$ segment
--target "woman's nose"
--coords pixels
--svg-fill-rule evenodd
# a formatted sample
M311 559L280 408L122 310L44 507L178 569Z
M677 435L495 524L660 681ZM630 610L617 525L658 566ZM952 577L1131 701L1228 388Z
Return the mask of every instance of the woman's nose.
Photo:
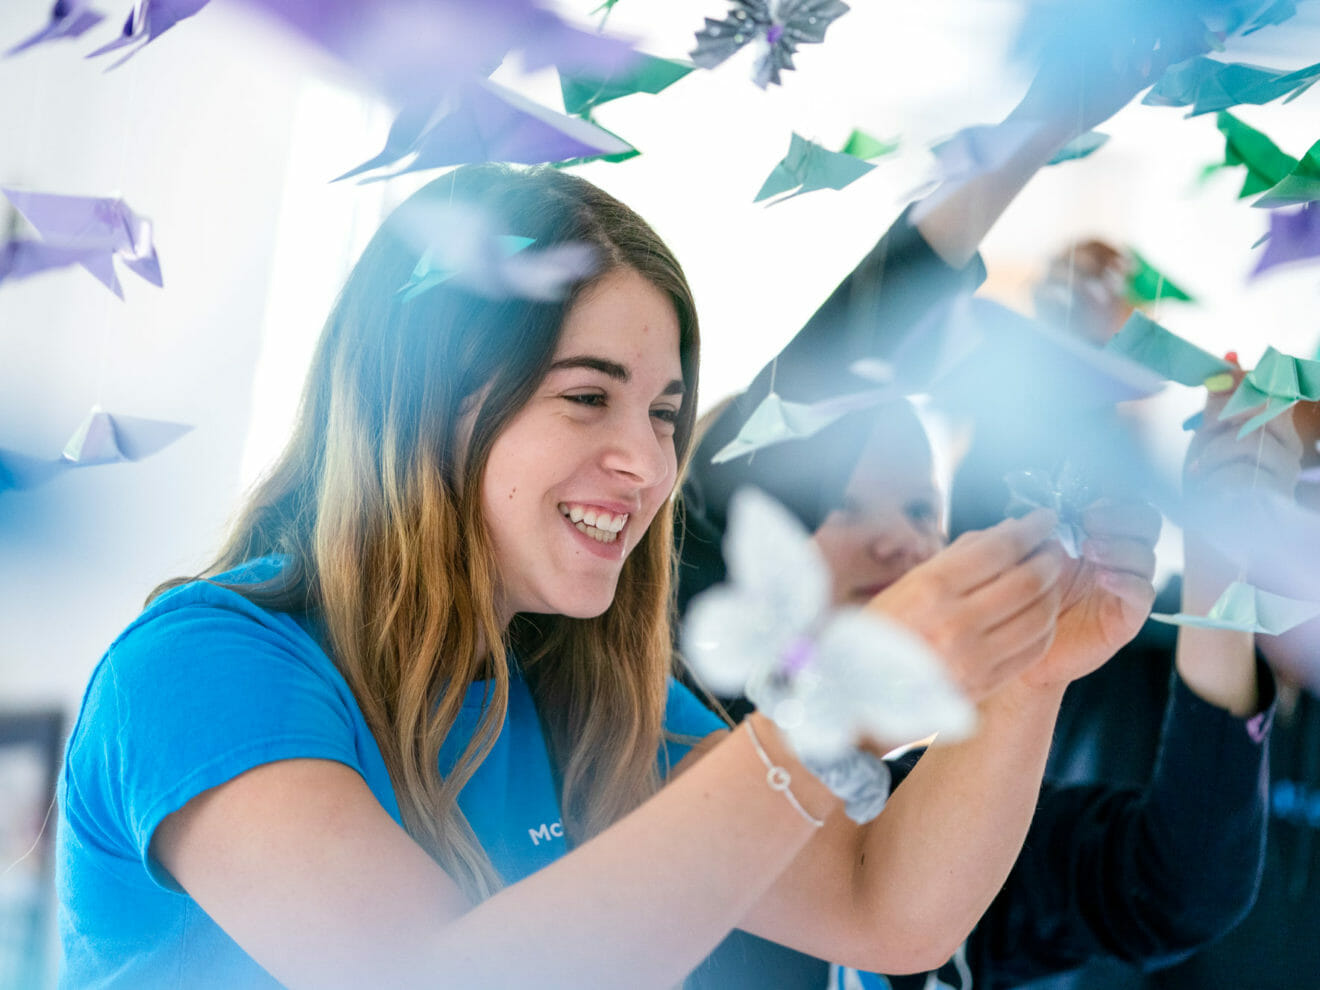
M612 432L603 457L603 464L609 471L626 475L641 487L648 488L671 480L676 472L676 462L672 442L659 435L648 411L645 424L629 424Z

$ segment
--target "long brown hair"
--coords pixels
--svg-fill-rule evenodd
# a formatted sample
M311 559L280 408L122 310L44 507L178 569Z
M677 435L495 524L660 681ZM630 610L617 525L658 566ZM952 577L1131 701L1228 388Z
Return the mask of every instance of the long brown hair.
M313 358L295 429L286 449L245 505L225 546L205 574L212 578L251 558L278 553L287 561L278 581L235 588L263 607L314 614L384 756L407 829L475 900L498 888L500 880L456 803L456 796L489 752L505 716L509 685L506 650L512 648L529 681L561 780L564 827L575 842L587 838L635 807L659 787L656 764L671 657L672 506L664 507L624 565L612 607L595 619L520 615L504 630L495 610L496 566L479 496L493 441L534 392L552 360L565 315L582 292L611 269L633 268L672 299L680 326L680 356L687 390L674 437L681 468L688 453L696 404L698 328L692 296L678 262L652 229L631 210L587 181L561 171L484 165L461 168L425 186L395 211L367 246L331 313ZM560 303L487 299L447 283L406 301L400 294L421 254L409 226L436 203L476 203L512 234L534 238L538 248L583 241L598 251L601 267ZM473 681L487 680L486 713L452 771L441 779L437 755Z

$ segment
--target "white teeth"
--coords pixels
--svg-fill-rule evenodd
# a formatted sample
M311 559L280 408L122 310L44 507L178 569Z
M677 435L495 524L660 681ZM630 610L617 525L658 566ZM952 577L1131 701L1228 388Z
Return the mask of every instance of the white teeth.
M576 504L558 503L558 511L576 525L578 530L606 543L613 542L624 527L629 517L626 512L615 515L603 510Z

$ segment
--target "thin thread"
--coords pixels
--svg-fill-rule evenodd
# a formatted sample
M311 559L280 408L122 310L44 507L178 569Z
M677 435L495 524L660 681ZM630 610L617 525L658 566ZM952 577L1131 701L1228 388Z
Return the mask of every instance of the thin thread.
M56 803L56 798L52 797L39 830L30 848L0 873L1 880L22 863L32 856L40 844L44 836Z

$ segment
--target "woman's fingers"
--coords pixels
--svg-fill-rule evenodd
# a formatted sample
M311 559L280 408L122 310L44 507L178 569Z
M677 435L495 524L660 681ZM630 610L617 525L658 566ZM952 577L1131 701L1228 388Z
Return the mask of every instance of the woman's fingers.
M1155 572L1156 558L1153 546L1141 540L1126 538L1088 538L1082 545L1082 556L1102 569L1131 574L1147 580L1152 579Z
M1133 539L1153 546L1158 538L1162 523L1162 516L1151 504L1144 502L1103 499L1088 506L1082 513L1082 526L1088 537L1098 539Z
M996 580L1008 570L1034 553L1047 539L1057 524L1057 516L1049 510L1037 509L1023 517L1005 520L988 529L962 535L933 561L942 558L941 565L947 569L946 579L952 590L967 593Z

